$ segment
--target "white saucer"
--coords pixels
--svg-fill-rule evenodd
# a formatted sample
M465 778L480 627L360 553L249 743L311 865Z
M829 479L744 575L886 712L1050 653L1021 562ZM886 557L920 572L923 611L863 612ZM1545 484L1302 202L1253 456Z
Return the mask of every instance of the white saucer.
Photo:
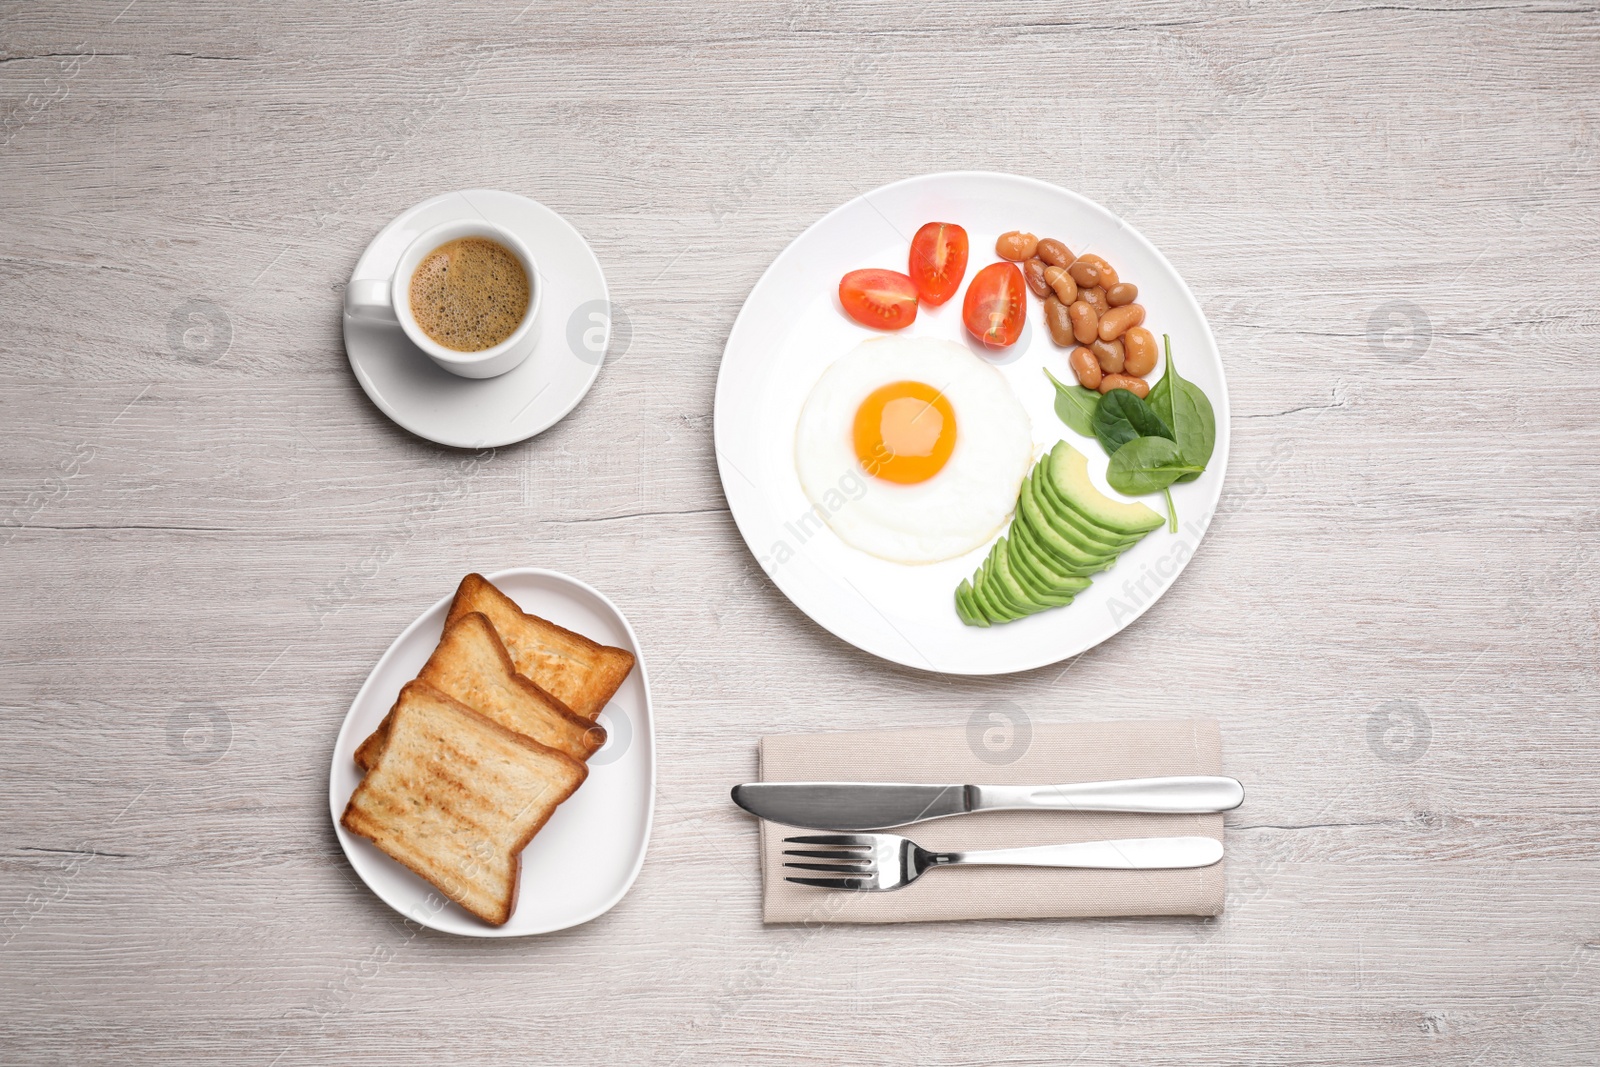
M476 380L455 376L438 367L407 339L397 325L344 316L344 342L352 369L366 394L391 420L416 435L446 446L475 449L503 446L532 437L558 422L586 395L598 374L611 334L610 302L601 266L583 237L559 214L526 197L497 190L468 190L445 194L417 204L394 219L373 239L355 267L351 280L389 277L404 248L419 234L436 225L464 217L481 217L513 230L527 244L536 262L543 293L539 344L531 356L514 370L495 378Z

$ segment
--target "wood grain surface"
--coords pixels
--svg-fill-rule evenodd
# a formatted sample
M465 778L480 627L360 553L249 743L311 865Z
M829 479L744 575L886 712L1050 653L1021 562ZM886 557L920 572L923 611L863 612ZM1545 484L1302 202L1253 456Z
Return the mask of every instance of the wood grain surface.
M1597 336L1600 332L1600 18L1587 3L1278 4L584 3L41 2L0 4L0 582L0 1061L11 1063L692 1063L1586 1065L1600 1061L1600 802ZM863 191L910 174L997 168L1064 184L1126 216L1161 248L1196 291L1222 346L1236 422L1222 511L1178 585L1135 626L1069 664L992 680L932 676L870 659L811 624L762 575L730 520L711 451L712 396L721 348L741 302L777 251L821 214ZM391 638L468 569L554 566L604 589L632 619L652 665L661 761L656 829L639 882L604 918L553 936L484 944L407 926L357 881L332 836L325 794L333 736L360 682ZM1250 790L1229 824L1229 909L1220 919L764 928L759 921L755 826L727 803L764 732L958 723L996 706L1046 722L1201 713L1221 720L1228 767ZM594 245L629 327L584 404L537 440L477 456L434 447L389 424L354 383L340 343L341 289L364 245L391 216L429 195L465 186L517 190L565 214Z

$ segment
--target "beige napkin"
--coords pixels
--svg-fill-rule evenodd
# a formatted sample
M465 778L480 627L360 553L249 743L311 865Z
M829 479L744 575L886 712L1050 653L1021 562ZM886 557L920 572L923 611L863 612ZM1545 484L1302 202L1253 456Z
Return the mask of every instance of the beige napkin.
M1205 719L1034 725L1021 755L1010 763L989 763L975 753L995 757L963 727L770 736L760 741L760 774L763 781L869 781L950 784L1053 784L1155 776L1222 773L1220 736L1217 722ZM1222 913L1225 889L1223 865L1176 871L1105 871L1037 868L959 867L933 870L905 888L879 894L832 891L785 882L783 839L800 831L762 821L763 920L769 923L861 922L876 923L963 919L1181 915L1210 916ZM993 848L1152 836L1224 836L1222 815L1158 815L1061 812L986 812L914 824L896 831L933 850ZM1013 736L1010 743L1021 750L1021 737Z

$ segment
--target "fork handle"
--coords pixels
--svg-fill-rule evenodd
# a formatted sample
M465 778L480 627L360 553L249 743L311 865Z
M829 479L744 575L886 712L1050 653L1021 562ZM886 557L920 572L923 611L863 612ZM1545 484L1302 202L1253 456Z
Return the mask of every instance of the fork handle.
M1180 837L1128 839L1004 849L939 853L934 855L934 865L993 865L1109 869L1177 869L1209 866L1222 859L1224 852L1221 842L1210 837Z
M1040 786L969 786L970 811L1014 809L1182 814L1216 813L1236 809L1244 800L1244 786L1234 778L1219 776L1172 776L1164 777Z

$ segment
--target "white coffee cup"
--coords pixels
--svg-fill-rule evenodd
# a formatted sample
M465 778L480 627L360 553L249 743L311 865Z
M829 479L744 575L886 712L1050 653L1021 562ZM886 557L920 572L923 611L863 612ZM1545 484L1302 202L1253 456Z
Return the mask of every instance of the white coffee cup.
M532 354L540 338L536 326L541 307L542 289L531 253L518 237L506 229L483 220L460 220L435 226L415 238L403 252L390 279L357 279L347 286L344 309L350 316L398 323L411 342L444 370L468 378L491 378L516 368ZM478 351L459 351L441 345L428 336L415 319L411 308L409 290L414 272L426 256L447 242L470 237L486 238L498 243L515 253L527 275L530 288L529 305L521 322L509 337L493 347Z

